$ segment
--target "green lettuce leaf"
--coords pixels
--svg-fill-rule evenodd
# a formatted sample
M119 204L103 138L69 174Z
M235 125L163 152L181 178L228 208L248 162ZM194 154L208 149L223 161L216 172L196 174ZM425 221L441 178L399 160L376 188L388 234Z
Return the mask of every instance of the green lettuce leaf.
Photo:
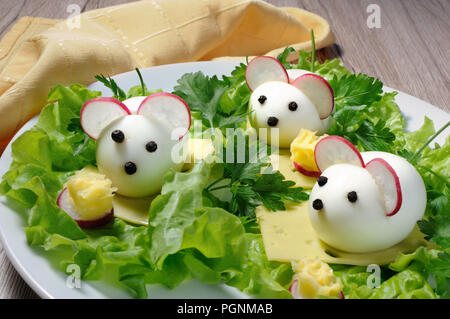
M381 283L379 287L370 288L367 284L367 281L370 274L361 269L352 267L347 271L336 271L334 272L341 280L344 286L343 292L346 299L436 299L437 297L433 290L423 277L418 272L408 269L405 270L398 273Z
M292 279L292 271L289 264L284 263L268 262L262 242L261 235L246 234L240 219L221 208L204 206L209 203L202 197L203 189L211 175L214 163L199 162L190 173L169 173L166 178L161 195L153 202L150 211L150 224L148 233L150 245L150 258L160 272L165 272L166 262L181 254L177 259L179 263L184 265L186 279L192 277L208 283L215 283L224 278L226 284L236 287L245 292L257 296L268 298L274 298L291 297L286 288Z
M79 265L83 280L107 280L130 291L134 297L147 298L147 284L160 284L172 289L191 277L207 283L222 282L255 296L265 298L292 298L288 290L293 274L290 264L268 261L259 229L252 213L255 207L262 204L271 210L283 210L285 201L300 202L307 199L307 194L296 188L278 172L271 171L266 161L226 164L199 162L190 173L168 172L161 195L154 200L150 209L149 227L134 226L117 219L100 229L84 231L56 205L56 199L68 177L86 165L95 165L95 142L84 134L79 123L79 113L84 102L101 94L81 85L59 86L50 91L47 105L42 111L36 126L19 137L12 145L12 165L0 183L0 193L25 208L27 222L25 230L28 243L59 256L56 262L62 271L69 273L68 266ZM361 150L382 150L404 156L418 169L426 184L428 201L425 219L418 223L427 239L440 247L433 250L419 249L413 254L401 255L388 267L382 267L382 282L380 287L372 289L367 286L368 273L361 267L337 267L334 272L344 281L344 295L349 298L449 298L449 278L450 212L449 201L450 137L444 145L424 146L435 132L433 123L426 117L421 130L405 133L405 121L395 101L395 93L383 93L381 82L363 74L351 74L338 59L322 62L315 61L314 71L329 81L335 91L336 108L330 133L343 136L351 141ZM191 107L193 118L202 121L202 130L213 128L245 128L250 92L245 82L245 64L241 64L231 74L220 79L198 73L186 74L179 81L174 93L185 99ZM294 50L287 48L278 58L288 68L312 69L310 52L300 51L298 63L292 65L286 59ZM104 81L120 99L151 93L142 82L125 93L110 79L103 77ZM228 193L228 198L217 195L218 188ZM265 169L267 174L259 174Z
M231 277L227 282L228 285L233 286L248 294L261 298L291 299L293 298L288 289L292 282L293 274L291 265L287 263L268 261L265 251L261 234L247 234L246 235L248 242L248 258L244 265L241 273L238 273Z
M400 254L394 262L388 267L395 271L401 272L407 269L412 269L419 273L433 285L436 290L436 293L442 298L450 298L450 252L448 249L444 250L428 249L420 246L414 253L408 254Z
M59 257L59 267L65 272L68 265L77 264L80 268L83 280L97 280L104 277L111 265L117 267L136 262L146 265L149 270L148 252L143 238L145 227L130 226L117 219L102 229L90 231L83 231L74 220L56 205L56 200L67 178L77 170L89 164L95 164L95 141L86 137L79 124L79 111L86 100L99 96L99 92L91 91L80 85L65 87L58 85L49 92L49 103L42 111L37 124L31 129L20 136L12 145L12 163L10 169L3 177L0 189L1 193L28 210L25 231L29 246L40 246L49 251L56 251L64 257ZM118 283L120 278L117 276L112 280Z

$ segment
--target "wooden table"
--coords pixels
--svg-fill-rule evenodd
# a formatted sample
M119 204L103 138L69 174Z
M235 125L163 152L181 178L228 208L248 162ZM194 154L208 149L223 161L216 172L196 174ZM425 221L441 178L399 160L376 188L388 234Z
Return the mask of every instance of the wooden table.
M281 0L268 0L268 2L278 6L293 6L302 8L318 14L328 20L336 37L336 44L331 47L321 50L320 55L328 58L339 57L349 69L355 72L363 72L381 79L384 84L423 99L448 112L450 111L450 68L447 61L450 56L450 0L444 0ZM128 0L0 0L0 37L4 35L20 16L33 16L62 19L68 17L67 8L68 4L79 4L83 11L128 2ZM0 246L0 298L37 298L36 294L25 284L9 262L2 248ZM369 28L367 22L372 10L369 4L376 4L380 10L380 28Z

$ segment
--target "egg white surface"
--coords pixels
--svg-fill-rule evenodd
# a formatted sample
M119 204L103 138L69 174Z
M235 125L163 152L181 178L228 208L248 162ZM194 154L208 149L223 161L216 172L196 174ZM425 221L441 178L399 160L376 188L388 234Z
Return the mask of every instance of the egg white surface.
M283 148L287 148L297 135L301 128L305 128L317 132L319 135L324 133L325 128L314 105L300 90L289 84L277 81L271 81L261 85L251 94L249 106L252 113L250 117L251 125L257 129L264 128L268 128L268 139L272 145L277 145ZM278 128L279 142L271 141L270 136L270 128ZM276 117L278 121L277 125L273 127L269 126L267 123L269 117ZM298 106L297 110L293 111L289 110L288 106L290 102L296 102ZM262 104L257 100L262 95L266 96L267 100Z
M138 110L140 105L147 96L136 96L123 101L123 102L128 108L132 114L136 114Z
M97 162L99 171L111 179L113 186L118 188L117 193L125 196L134 197L141 197L154 194L160 190L162 185L164 175L171 169L180 170L183 165L183 159L181 155L183 143L188 139L185 137L180 141L177 139L171 139L171 129L168 124L140 115L129 115L114 121L103 130L97 142ZM111 135L113 130L121 130L125 136L123 143L117 143L112 140ZM124 167L125 163L131 161L137 166L137 171L131 175L126 173ZM153 152L146 151L146 144L151 141L157 142L157 150ZM175 157L171 156L174 151Z
M321 187L316 183L310 195L309 208L309 214L312 225L320 238L326 243L331 246L344 251L358 253L364 253L382 250L390 247L400 242L410 234L418 220L422 218L425 210L426 202L426 193L423 181L413 166L404 159L392 154L381 152L366 152L361 154L365 163L377 157L386 160L394 169L399 177L403 199L401 209L393 216L387 216L383 196L380 189L369 172L364 168L349 164L335 164L325 170L321 175L328 178L327 183ZM324 208L318 212L312 206L312 202L316 199L322 199ZM356 191L358 198L356 202L352 203L348 201L347 194L351 191Z
M395 234L391 235L399 242L408 236L415 226L417 221L423 218L426 207L427 197L425 185L420 175L412 164L411 164L405 159L396 155L384 152L373 151L371 152L363 152L362 155L364 162L367 163L375 158L381 158L390 164L396 173L399 179L402 193L402 204L400 209L395 215L388 217L389 224L395 226Z
M300 76L307 74L315 74L312 72L307 70L301 69L288 69L286 70L290 79L291 82Z

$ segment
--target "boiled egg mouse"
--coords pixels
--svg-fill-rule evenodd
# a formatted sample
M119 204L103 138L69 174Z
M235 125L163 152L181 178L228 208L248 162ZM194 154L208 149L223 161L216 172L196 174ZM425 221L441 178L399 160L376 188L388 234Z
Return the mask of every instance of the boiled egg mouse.
M246 79L248 87L252 92L249 103L249 107L252 112L250 119L252 126L257 129L266 128L269 143L286 149L297 135L300 129L305 128L323 135L328 129L330 123L329 119L334 107L334 96L333 91L327 81L318 75L302 70L286 70L278 60L264 55L253 59L248 65L246 71ZM278 128L278 139L271 137L271 128Z
M423 180L414 167L403 158L389 153L381 152L365 152L361 153L347 140L338 136L328 136L321 139L315 147L315 157L316 163L321 173L311 192L309 202L309 215L312 226L321 240L333 247L343 251L358 253L365 253L386 249L404 240L412 231L417 221L423 217L426 205L426 192Z
M171 169L180 170L183 165L182 148L187 139L186 135L190 127L191 120L189 106L180 98L170 93L161 92L145 97L135 97L121 102L117 99L106 97L95 98L86 102L81 111L80 116L81 125L86 134L97 141L96 159L99 171L110 179L118 194L130 197L143 197L157 193L162 185L164 175Z

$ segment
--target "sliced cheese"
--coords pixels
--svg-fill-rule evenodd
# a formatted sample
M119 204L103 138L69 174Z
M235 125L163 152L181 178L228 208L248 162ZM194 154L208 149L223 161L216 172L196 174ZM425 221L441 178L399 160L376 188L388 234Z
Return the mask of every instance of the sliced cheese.
M313 177L306 176L300 173L294 168L289 149L280 149L279 152L275 153L271 155L271 162L274 169L279 170L285 178L285 179L294 181L297 186L310 189L313 187L317 179Z
M329 263L357 265L366 266L364 265L375 264L383 265L392 262L400 252L407 253L414 251L417 247L427 244L422 233L416 227L410 235L402 242L388 249L382 251L364 254L362 253L349 253L340 251L333 248L320 241L311 225L308 214L308 203L305 202L299 205L295 204L288 204L285 211L271 212L261 206L256 209L256 213L260 227L266 252L269 260L274 261L289 262L306 258L313 258L317 257L322 261Z
M123 196L116 194L113 198L113 202L114 216L124 220L131 223L139 225L148 225L149 211L150 205L152 201L157 195L154 195L149 197L135 198L131 198Z

